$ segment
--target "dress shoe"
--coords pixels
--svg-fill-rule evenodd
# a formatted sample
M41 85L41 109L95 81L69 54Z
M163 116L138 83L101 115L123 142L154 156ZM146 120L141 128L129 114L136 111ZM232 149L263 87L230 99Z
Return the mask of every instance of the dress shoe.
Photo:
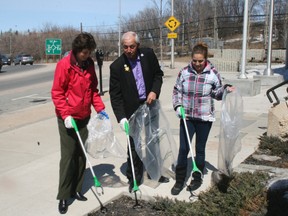
M182 191L184 183L180 183L176 182L171 190L171 194L173 195L177 195Z
M162 176L161 176L158 181L160 183L168 183L169 182L169 178ZM149 174L147 175L148 179L152 179L151 178Z
M60 200L59 202L58 209L60 214L65 214L66 213L68 209L68 205L66 200Z
M158 182L163 183L168 183L169 182L169 178L162 176L161 176L158 181Z
M129 184L129 193L131 193L133 188L133 184Z
M189 191L193 191L198 189L202 184L202 178L201 180L195 179L197 180L192 179L194 180L191 180L190 184L187 186L186 190Z
M87 199L84 195L79 192L76 192L73 197L74 198L80 201L87 201Z

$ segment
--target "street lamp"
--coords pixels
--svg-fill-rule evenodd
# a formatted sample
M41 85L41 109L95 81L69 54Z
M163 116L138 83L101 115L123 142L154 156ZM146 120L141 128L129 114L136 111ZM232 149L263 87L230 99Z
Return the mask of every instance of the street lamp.
M269 28L269 34L268 41L267 58L267 67L264 71L264 75L269 75L267 76L273 75L273 70L271 69L272 51L272 45L273 29L273 25L274 7L274 0L271 0L270 3L270 11Z
M119 21L118 36L118 57L120 57L121 51L121 0L119 0Z
M245 73L246 65L246 61L247 43L247 37L248 19L248 15L249 5L248 0L245 0L244 11L244 17L243 30L243 34L242 51L241 68L241 74L239 76L240 79L247 79L247 77Z

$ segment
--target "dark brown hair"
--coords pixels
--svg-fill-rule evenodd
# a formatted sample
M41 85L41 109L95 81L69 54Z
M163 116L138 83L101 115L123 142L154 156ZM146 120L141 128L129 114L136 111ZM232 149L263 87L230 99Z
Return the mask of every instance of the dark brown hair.
M208 57L208 47L206 43L202 42L199 42L193 47L192 52L192 58L194 54L202 54L206 60Z
M74 40L73 39L72 45L72 49L74 54L75 54L82 51L83 49L87 49L91 51L92 51L96 49L96 43L93 37L90 33L85 32L81 32L83 33L78 34Z

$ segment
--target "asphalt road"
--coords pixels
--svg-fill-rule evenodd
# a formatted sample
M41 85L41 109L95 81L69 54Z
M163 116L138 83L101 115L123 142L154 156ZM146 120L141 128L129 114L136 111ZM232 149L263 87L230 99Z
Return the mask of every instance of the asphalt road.
M28 65L6 66L3 67L0 74L0 114L1 114L18 110L34 105L38 103L45 103L50 100L50 91L52 83L55 64L47 65Z
M51 95L50 93L53 80L54 71L57 63L52 63L50 64L19 65L3 66L3 67L0 73L0 114L11 112L23 109L28 107L33 106L40 104L51 102ZM103 88L103 92L106 92L108 88L108 66L102 68L103 73L102 84ZM96 65L96 72L99 80L99 71ZM98 86L100 91L100 80Z

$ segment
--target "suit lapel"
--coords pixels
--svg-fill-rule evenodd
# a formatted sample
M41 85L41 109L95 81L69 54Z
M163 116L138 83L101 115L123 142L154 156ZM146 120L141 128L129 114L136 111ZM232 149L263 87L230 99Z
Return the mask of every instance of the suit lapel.
M134 78L133 72L131 66L127 57L123 54L124 58L124 65L122 67L123 73L124 73L127 80L127 83L130 84L131 88L131 91L136 92L138 96L138 91L137 89L135 77Z

